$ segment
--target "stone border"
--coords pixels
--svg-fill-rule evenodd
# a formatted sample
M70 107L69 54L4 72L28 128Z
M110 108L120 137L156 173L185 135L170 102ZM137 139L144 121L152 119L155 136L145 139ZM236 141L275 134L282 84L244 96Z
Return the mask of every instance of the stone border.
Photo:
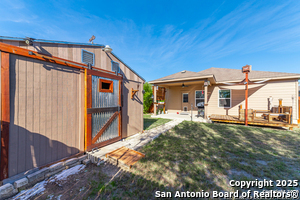
M12 184L13 183L7 183L1 186L0 189L0 200L5 199L11 197L15 195L22 190L32 186L35 184L48 178L63 171L63 170L68 169L80 164L89 165L90 161L87 156L88 155L83 155L77 158L68 159L68 160L51 165L51 166L40 169L24 177L24 176L17 180Z

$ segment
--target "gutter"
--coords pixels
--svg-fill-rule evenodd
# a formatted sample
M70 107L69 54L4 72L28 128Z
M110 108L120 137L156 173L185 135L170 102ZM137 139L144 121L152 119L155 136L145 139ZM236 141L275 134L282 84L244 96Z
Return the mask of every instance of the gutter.
M289 79L299 79L300 75L296 76L292 76L282 77L268 78L264 78L250 79L252 81L260 81L268 79L268 81L276 80ZM216 84L231 83L240 82L243 80L235 80L233 81L228 81L216 82Z
M149 81L150 84L155 84L162 83L160 84L174 82L183 81L187 81L199 79L213 78L215 82L215 78L214 75L206 75L208 76L192 77L182 78L172 79L166 80L154 81L156 80L152 81Z
M79 45L86 46L92 46L101 47L105 47L105 45L100 44L84 43L71 42L63 41L50 40L38 39L33 39L33 42L48 43L65 44ZM0 35L0 40L4 40L17 41L24 41L28 38L15 37L1 36Z

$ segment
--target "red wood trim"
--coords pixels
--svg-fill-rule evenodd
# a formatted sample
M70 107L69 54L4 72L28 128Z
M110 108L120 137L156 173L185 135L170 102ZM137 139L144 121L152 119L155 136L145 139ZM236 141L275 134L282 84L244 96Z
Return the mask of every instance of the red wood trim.
M113 81L109 80L101 79L99 79L99 92L113 93ZM102 89L102 83L106 83L110 84L110 85L109 89Z
M26 49L12 45L7 44L0 42L0 51L8 52L9 53L27 57L44 61L52 63L54 63L66 66L80 69L84 69L87 68L87 65L69 60L49 55L44 54L34 51ZM34 54L32 55L31 56L29 52L33 52Z
M112 74L107 73L94 70L90 70L88 69L87 71L88 75L92 75L101 77L114 79L117 80L122 80L122 76L119 76Z
M101 136L108 127L114 120L117 116L118 116L119 112L115 112L112 116L104 125L101 129L92 140L92 144L95 144L93 143L97 142L98 138L101 137Z
M86 125L87 127L86 138L87 138L86 145L87 143L87 148L91 145L92 137L92 114L87 114L87 121ZM87 109L90 108L92 108L92 77L91 75L87 75Z
M121 102L122 96L122 80L120 80L119 83L119 106L122 107L122 100ZM119 114L119 128L118 126L119 130L119 136L123 137L122 136L122 111L120 111Z
M5 52L1 52L1 103L2 101L1 110L2 108L1 117L2 121L1 126L1 150L0 171L0 180L2 180L8 178L8 169L9 147L9 136L10 114L10 95L9 76L10 78L9 69L9 60L10 54Z
M87 148L87 71L85 68L84 73L84 96L85 94L84 99L84 150L88 149Z
M114 138L110 140L108 140L104 142L99 143L90 145L89 147L88 145L87 151L91 151L92 149L97 147L98 148L114 143L120 140L121 140L121 136Z
M93 66L92 69L97 70L101 72L105 72L103 73L107 72L105 73L111 73L109 74L115 75L115 72L103 69L96 67ZM119 73L118 75L120 75Z

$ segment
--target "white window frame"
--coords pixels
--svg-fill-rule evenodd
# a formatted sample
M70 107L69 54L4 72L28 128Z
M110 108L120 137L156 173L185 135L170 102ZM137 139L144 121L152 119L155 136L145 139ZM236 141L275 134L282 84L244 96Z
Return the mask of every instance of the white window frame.
M220 89L219 87L218 92L218 103L217 101L218 105L218 108L230 108L232 107L232 94L231 89ZM230 107L224 107L222 106L220 107L219 100L222 99L229 99L227 98L220 98L219 94L220 90L229 90L230 92Z
M204 90L195 90L195 107L197 107L196 100L199 99L203 99L205 103L205 96ZM198 98L196 97L196 93L197 91L201 91L199 92L203 91L204 97L204 98Z
M188 103L189 101L189 93L183 93L182 94L182 103ZM183 100L184 100L183 96L185 95L183 94L187 94L188 96L188 102L184 102Z

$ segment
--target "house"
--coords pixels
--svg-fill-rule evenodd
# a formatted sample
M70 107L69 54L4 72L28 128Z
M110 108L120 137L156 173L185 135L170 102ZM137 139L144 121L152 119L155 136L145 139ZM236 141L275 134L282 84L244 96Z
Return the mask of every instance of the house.
M198 110L197 106L201 101L204 105L204 112L205 118L213 114L222 115L238 115L240 104L245 108L245 86L236 84L245 80L245 74L243 74L241 70L235 69L215 68L213 67L199 72L183 71L148 82L155 86L162 87L166 90L165 99L165 110L169 113L178 113L194 111ZM254 70L249 73L249 80L257 84L249 85L248 108L259 110L267 110L278 105L278 99L283 99L283 106L293 106L292 122L296 124L299 117L299 104L296 97L298 96L298 79L300 78L300 74L292 73L271 72L263 71L254 71Z
M1 137L1 155L0 176L1 180L20 174L37 167L42 167L66 158L79 155L94 148L98 148L120 140L143 130L143 96L142 91L145 80L113 53L111 47L98 44L66 42L28 38L0 37L1 69L1 118L2 122ZM132 89L136 91L133 95Z

